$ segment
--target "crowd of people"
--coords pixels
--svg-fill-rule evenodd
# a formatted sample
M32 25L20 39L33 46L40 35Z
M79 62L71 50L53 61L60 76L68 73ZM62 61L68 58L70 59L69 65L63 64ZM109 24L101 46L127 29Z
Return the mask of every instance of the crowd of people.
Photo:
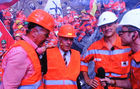
M66 9L68 14L62 18L60 14L52 15L41 9L37 9L30 13L30 14L27 18L24 14L22 9L16 14L16 18L10 13L11 9L9 8L2 11L2 15L1 19L7 29L11 34L15 40L15 43L9 48L6 47L6 41L4 38L1 42L2 48L0 48L0 89L82 89L80 81L78 77L81 71L84 78L85 83L92 87L94 89L120 89L124 88L133 89L140 89L140 76L139 78L140 70L140 59L139 61L140 41L140 9L133 9L127 11L124 0L97 0L97 10L94 16L90 14L90 12L84 9L79 14L68 6ZM103 37L99 40L91 44L89 48L81 55L79 51L71 48L74 40L77 36L77 42L81 42L86 35L91 36L94 32L96 28L99 28L99 32L103 33ZM95 64L94 68L96 75L94 78L90 78L88 74L88 65L92 60ZM126 12L122 18L120 22L117 21L124 12ZM122 29L117 33L116 29L119 28L118 27ZM12 20L13 24L11 25Z

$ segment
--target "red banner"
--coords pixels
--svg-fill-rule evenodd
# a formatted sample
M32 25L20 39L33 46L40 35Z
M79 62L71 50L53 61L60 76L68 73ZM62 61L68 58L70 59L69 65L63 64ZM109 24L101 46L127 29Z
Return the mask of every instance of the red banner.
M14 39L13 38L6 28L5 27L2 21L0 19L0 48L1 46L1 40L6 40L7 44L7 48L8 48L14 43Z
M17 2L19 0L12 0L8 1L6 3L6 1L2 3L0 3L0 10L6 9L7 8L11 6Z

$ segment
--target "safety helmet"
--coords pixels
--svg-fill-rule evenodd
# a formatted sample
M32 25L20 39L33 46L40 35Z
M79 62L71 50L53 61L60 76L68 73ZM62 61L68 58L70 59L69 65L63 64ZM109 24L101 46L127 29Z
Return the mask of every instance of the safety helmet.
M80 18L76 15L75 14L74 19Z
M39 9L34 10L28 17L27 20L29 22L35 23L49 30L50 31L52 31L54 28L54 20L52 16L48 13L46 11Z
M70 10L72 8L69 6L68 5L67 10Z
M18 29L20 29L24 26L22 25L20 25L19 24Z
M98 24L96 25L100 26L111 23L115 22L118 18L116 17L118 16L114 15L116 14L110 11L106 11L102 13L99 17Z
M70 37L71 38L76 37L76 31L72 25L68 24L61 26L59 32L58 31L58 36L65 37Z
M84 9L80 12L82 13L86 13L86 10Z
M121 20L119 24L120 25L130 25L136 27L140 29L140 9L134 9L129 11L125 14L124 15Z
M2 40L1 43L2 44L6 44L6 40Z
M20 23L22 21L19 20L14 21L16 22L16 24Z
M19 33L15 34L15 37L21 37L21 35L22 34Z

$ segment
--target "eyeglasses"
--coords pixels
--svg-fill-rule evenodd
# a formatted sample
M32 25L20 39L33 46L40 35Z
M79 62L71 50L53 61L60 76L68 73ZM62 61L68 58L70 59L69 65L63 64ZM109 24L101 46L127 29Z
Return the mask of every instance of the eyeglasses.
M119 34L123 34L127 32L131 33L129 32L135 32L133 31L119 31Z

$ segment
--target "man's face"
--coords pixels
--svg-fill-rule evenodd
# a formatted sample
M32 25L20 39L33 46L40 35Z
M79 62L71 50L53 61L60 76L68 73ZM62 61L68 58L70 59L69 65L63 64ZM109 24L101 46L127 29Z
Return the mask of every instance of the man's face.
M134 31L129 31L127 27L125 26L123 26L121 31L119 31L119 35L121 38L121 44L124 46L130 46L131 42L133 42L132 39L132 34L130 34Z
M73 42L73 38L61 37L59 37L60 48L64 51L66 52L70 50Z
M2 48L6 48L7 44L5 43L0 44L2 45Z
M109 24L108 24L101 26L101 29L105 37L112 37L116 32L117 24L115 23L111 23Z
M49 30L46 30L45 28L38 26L34 27L34 30L35 28L37 32L36 36L36 40L35 43L39 46L40 46L44 43L46 39L49 35Z

